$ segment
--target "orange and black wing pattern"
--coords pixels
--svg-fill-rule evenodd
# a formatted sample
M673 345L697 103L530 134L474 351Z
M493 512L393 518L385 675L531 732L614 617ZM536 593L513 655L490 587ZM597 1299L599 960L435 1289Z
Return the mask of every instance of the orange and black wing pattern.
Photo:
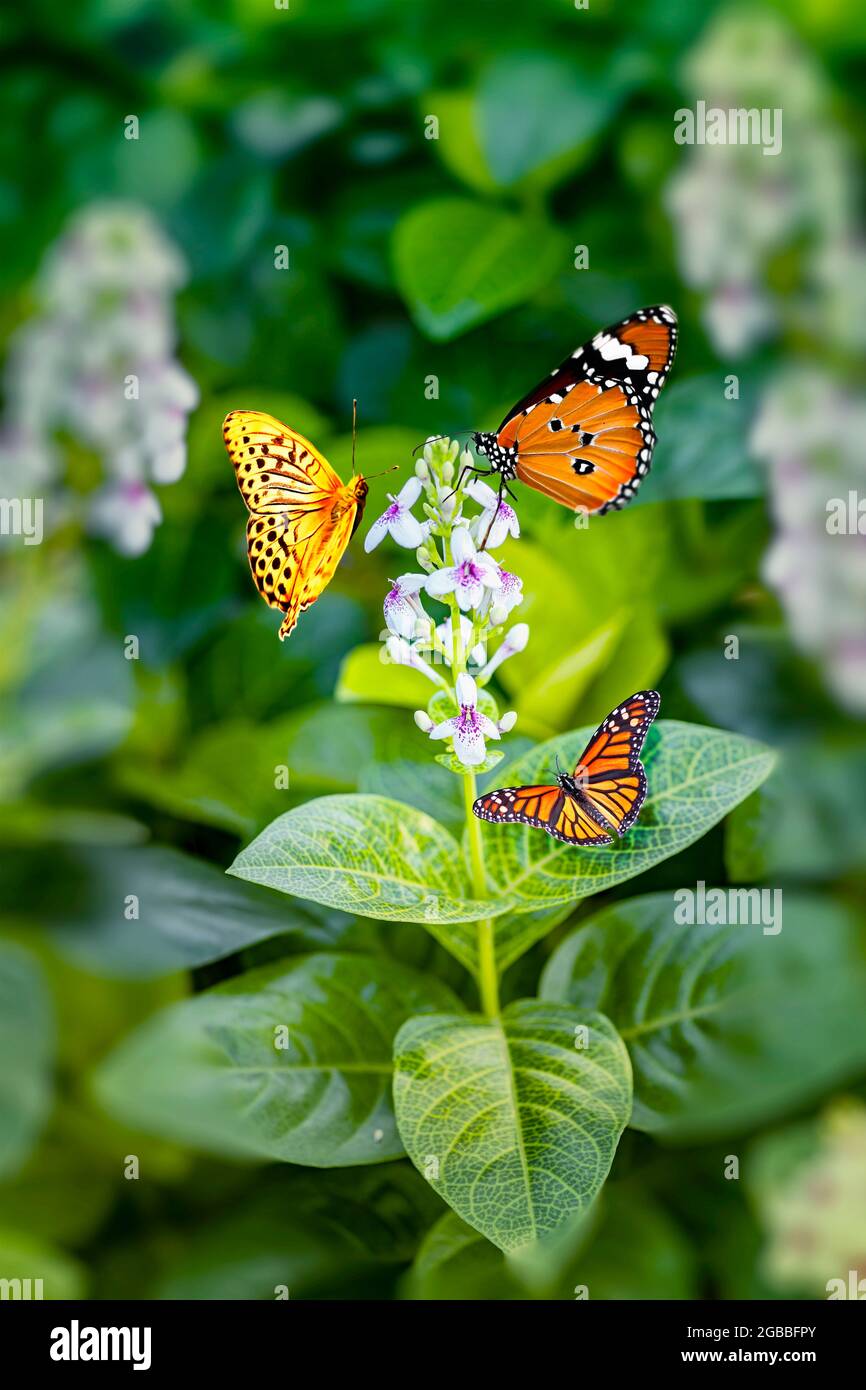
M660 698L656 691L636 692L610 713L596 731L571 775L561 774L556 784L500 788L475 800L472 811L479 818L499 824L517 823L539 828L560 841L581 847L611 844L629 830L638 817L648 788L640 754L649 727L659 710Z
M578 799L586 812L612 828L621 837L631 828L640 812L647 790L646 776L639 758L648 728L658 713L660 698L656 691L648 690L635 693L612 711L599 727L582 755L573 773Z
M291 428L264 412L235 410L226 417L223 428L224 439L249 516L247 527L248 558L255 585L268 604L285 614L278 634L282 640L292 632L300 613L312 605L330 581L363 512L368 484L358 475L345 485L315 446Z
M654 306L640 310L600 332L579 348L511 410L496 433L496 445L513 458L517 479L570 508L599 513L624 507L632 498L649 469L656 440L652 424L652 408L668 376L675 356L678 330L676 316L668 306Z
M481 819L500 824L513 823L525 824L542 829L555 838L570 844L586 846L612 844L612 836L557 784L499 789L477 799L473 806L473 813Z

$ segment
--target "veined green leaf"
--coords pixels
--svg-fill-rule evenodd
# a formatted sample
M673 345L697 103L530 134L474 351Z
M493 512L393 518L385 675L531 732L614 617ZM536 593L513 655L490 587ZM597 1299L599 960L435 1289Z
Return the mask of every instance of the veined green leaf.
M580 1009L602 1008L615 1022L630 1052L635 1074L634 1127L686 1140L728 1133L775 1118L864 1067L866 1044L862 1023L862 1002L866 988L866 967L853 918L833 902L787 893L768 901L768 921L688 925L677 922L678 895L655 894L613 905L583 923L560 944L545 968L541 986L544 998L568 1002ZM745 890L728 890L726 916L739 918L747 914Z
M500 903L473 900L460 846L437 821L407 805L377 795L361 795L321 797L281 816L240 853L229 870L231 874L336 908L380 919L436 924L470 922L507 910L507 895Z
M411 1159L456 1213L503 1250L513 1251L553 1231L590 1205L605 1179L631 1108L631 1073L625 1046L606 1017L529 999L508 1006L499 1020L452 1014L410 1019L395 1041L394 1097L400 1133Z
M316 1167L338 1167L389 1160L402 1155L391 1103L392 1039L405 1019L456 1005L454 995L440 982L384 959L333 953L298 957L254 970L159 1013L130 1036L99 1068L94 1081L97 1098L113 1117L130 1127L228 1155L250 1155Z

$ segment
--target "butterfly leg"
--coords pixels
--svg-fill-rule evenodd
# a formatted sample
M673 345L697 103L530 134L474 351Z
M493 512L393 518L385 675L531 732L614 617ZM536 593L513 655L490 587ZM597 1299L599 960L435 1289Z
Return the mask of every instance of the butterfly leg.
M474 464L465 464L461 469L456 483L451 492L442 501L448 501L461 487L465 476L467 472L471 472L476 476L482 477L491 475L495 470L491 469L480 469Z
M495 508L492 515L480 547L481 552L485 550L490 533L499 511L504 492L509 490L509 495L513 496L507 486L507 482L504 476L500 472L500 478L496 504ZM489 470L492 472L499 470Z

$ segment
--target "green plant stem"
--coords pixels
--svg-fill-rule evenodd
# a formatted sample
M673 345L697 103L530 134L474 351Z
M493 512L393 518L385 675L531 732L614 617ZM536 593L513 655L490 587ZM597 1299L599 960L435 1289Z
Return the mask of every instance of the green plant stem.
M489 1018L497 1018L499 1014L498 973L495 954L494 924L492 919L482 919L476 923L479 961L478 970L478 984L483 1011ZM481 898L486 897L488 890L480 822L471 809L477 793L475 774L470 772L463 775L464 797L472 883L475 896Z
M476 923L479 965L477 977L482 1008L487 1017L496 1019L499 1015L498 974L495 953L494 925L492 919L481 919ZM480 823L472 809L477 793L475 773L468 771L462 775L471 878L475 897L482 899L487 898L488 888ZM460 627L460 611L456 601L451 600L451 618L454 679L466 669L466 657ZM449 542L448 549L449 562L451 554Z

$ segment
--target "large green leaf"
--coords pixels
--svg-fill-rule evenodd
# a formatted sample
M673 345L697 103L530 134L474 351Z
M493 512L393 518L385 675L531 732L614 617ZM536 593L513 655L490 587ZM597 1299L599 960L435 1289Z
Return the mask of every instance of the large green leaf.
M383 959L335 954L299 957L254 970L161 1012L130 1036L102 1065L95 1076L96 1096L112 1116L128 1126L220 1153L250 1155L317 1167L339 1167L392 1159L403 1154L391 1107L392 1039L406 1018L456 1005L455 998L443 983Z
M667 1215L644 1191L609 1191L606 1187L601 1199L600 1219L593 1237L569 1267L575 1296L587 1297L591 1300L689 1300L696 1296L694 1257L686 1239Z
M675 721L661 721L650 730L643 757L649 789L638 823L614 846L580 850L557 841L532 827L483 825L486 861L493 885L516 901L516 911L547 910L609 888L672 856L702 836L769 774L775 755L763 745L734 734ZM594 729L587 727L541 744L500 774L503 786L549 781L555 773L557 755L566 767L575 765Z
M667 519L660 507L653 512L624 512L591 519L587 528L578 530L556 516L542 516L538 545L522 540L505 545L502 563L522 576L524 597L518 614L531 628L533 638L519 660L504 664L497 677L517 704L521 728L541 738L578 725L598 714L596 722L628 691L652 685L659 677L667 661L667 642L656 615L653 590L669 559ZM556 593L556 604L550 604L550 593Z
M601 1008L613 1019L630 1051L635 1075L634 1127L680 1139L727 1134L779 1116L860 1070L866 1062L866 1038L862 1025L862 1003L866 986L866 963L854 920L831 901L785 893L779 934L766 933L761 924L691 925L677 923L675 915L682 900L666 893L629 900L600 911L566 938L548 962L542 980L542 996L584 1009Z
M435 924L469 922L505 910L509 903L473 901L460 846L438 822L407 805L380 796L362 795L321 797L279 817L239 854L229 870L231 874L339 909L386 920L421 922L432 928Z
M29 953L3 941L0 945L0 1086L0 1174L14 1173L26 1159L44 1123L51 1101L51 1064L54 1047L54 1024L50 1003L38 965Z
M600 71L594 62L586 65L576 73L573 55L522 52L500 55L485 69L477 97L478 125L487 165L498 185L507 187L525 182L540 187L550 186L587 158L595 138L612 117L619 102L621 89L612 73Z
M549 1299L687 1299L695 1296L694 1263L689 1246L672 1221L646 1192L619 1188L609 1182L594 1209L583 1220L509 1259L452 1212L445 1214L431 1228L421 1246L405 1284L405 1296L426 1300L484 1299L495 1300L538 1298Z
M229 1300L274 1299L283 1285L290 1299L310 1297L389 1297L398 1274L415 1252L421 1232L442 1206L408 1162L348 1171L312 1172L290 1167L271 1169L228 1210L218 1210L191 1233L187 1248L174 1255L154 1290L163 1299Z
M48 1300L80 1300L86 1295L86 1272L80 1263L56 1246L19 1230L0 1228L0 1275L3 1279L29 1281L30 1297ZM35 1283L41 1279L41 1287Z
M471 1227L453 1212L448 1211L429 1229L404 1284L404 1297L421 1301L490 1300L502 1301L527 1298L526 1291L508 1267L506 1257L479 1232Z
M579 701L568 724L573 725L596 717L597 710L606 712L615 707L622 696L622 692L655 687L659 682L668 664L669 646L666 635L650 605L642 604L631 610L628 622L608 660Z
M659 439L649 476L637 494L636 502L644 503L677 498L730 499L762 496L765 489L763 473L750 454L749 438L757 393L754 384L742 379L742 398L726 399L726 382L721 374L713 374L674 382L660 397L656 412L656 428ZM694 429L694 419L701 419L700 431Z
M605 1180L631 1106L631 1075L626 1049L611 1024L602 1015L526 999L508 1006L499 1020L452 1014L410 1019L395 1041L394 1097L400 1133L411 1159L456 1213L503 1250L513 1251L551 1232L589 1206Z
M102 1223L113 1200L113 1188L118 1179L117 1150L117 1133L106 1126L103 1115L98 1117L100 1135L106 1148L114 1141L111 1157L107 1159L89 1142L94 1116L83 1107L76 1096L76 1105L56 1108L42 1138L20 1171L0 1182L0 1227L25 1231L32 1237L78 1246L91 1238Z
M485 161L477 127L474 94L467 91L436 90L425 95L423 113L435 112L439 121L438 137L433 144L433 149L448 169L474 191L487 195L497 192L497 185Z
M335 698L344 703L362 702L398 706L409 709L425 709L433 688L428 678L414 668L382 660L386 648L380 643L367 643L355 648L345 657L340 669Z
M434 340L449 340L530 297L567 264L564 238L547 223L465 198L442 197L413 207L399 222L394 232L394 260L398 285L420 329Z
M288 767L288 747L289 719L261 726L245 720L233 720L210 727L193 740L181 765L167 768L132 760L121 768L120 777L124 790L173 816L224 829L238 835L250 835L286 807L291 793L291 776L278 778L278 767Z
M137 850L87 853L77 859L78 874L69 875L63 906L52 916L50 937L65 956L97 974L125 978L156 977L225 957L265 938L284 934L291 938L294 949L331 946L343 938L352 923L342 914L326 911L309 904L282 904L255 886L232 881L218 867L169 848L148 846Z
M862 832L866 819L866 750L861 741L842 740L833 744L810 737L787 749L770 779L733 813L726 827L725 861L729 877L738 882L756 881L775 882L792 878L812 881L862 870L866 864L866 841ZM809 787L808 797L801 794L804 786Z
M600 671L606 669L629 623L627 611L622 610L608 618L586 637L576 637L572 644L559 651L541 672L521 687L517 704L521 729L536 732L545 737L570 725L582 696Z
M402 727L387 710L369 705L336 705L330 702L306 707L295 714L263 723L238 718L214 725L193 741L182 764L168 769L130 761L121 771L124 788L174 816L216 826L246 837L261 829L304 794L355 790L363 770L374 760L390 761L424 745L410 719Z

